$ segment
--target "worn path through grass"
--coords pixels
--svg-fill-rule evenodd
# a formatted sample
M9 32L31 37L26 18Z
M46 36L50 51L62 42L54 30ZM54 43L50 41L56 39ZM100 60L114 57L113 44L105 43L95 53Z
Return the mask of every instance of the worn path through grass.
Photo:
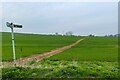
M84 37L83 39L81 39L72 44L70 44L70 45L59 48L56 49L49 52L46 52L42 54L36 54L29 57L28 57L17 59L16 63L18 64L16 65L23 65L28 62L35 60L39 61L45 58L47 58L53 55L63 52L63 51L72 47L76 45L81 42L81 41L85 39ZM10 62L4 62L3 65L3 67L6 67L12 65L12 63Z

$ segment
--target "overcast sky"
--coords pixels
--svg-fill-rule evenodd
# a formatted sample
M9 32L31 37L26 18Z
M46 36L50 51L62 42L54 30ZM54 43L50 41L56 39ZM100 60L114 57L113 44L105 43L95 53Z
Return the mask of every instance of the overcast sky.
M2 4L2 10L3 14L2 19L2 31L5 31L10 32L10 30L5 24L7 21L10 22L21 24L23 25L23 28L21 29L14 29L16 33L17 32L38 33L43 34L49 34L57 32L63 34L68 31L72 31L74 34L81 35L87 35L91 34L98 35L113 34L117 34L118 32L118 3L116 2L6 2Z

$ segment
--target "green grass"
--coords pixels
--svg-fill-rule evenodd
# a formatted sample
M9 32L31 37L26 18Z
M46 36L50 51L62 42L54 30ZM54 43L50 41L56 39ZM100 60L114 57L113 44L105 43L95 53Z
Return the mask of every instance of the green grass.
M21 57L24 57L29 56L35 54L40 54L44 52L50 51L57 48L62 47L66 45L68 45L75 42L81 38L82 37L68 36L60 36L48 35L32 34L25 34L15 33L15 41L16 53L17 59ZM2 35L2 60L5 61L11 61L13 56L12 53L13 55L12 51L11 34L9 33L3 32Z
M0 62L2 59L2 35L1 37L2 33L0 33Z
M118 39L114 37L85 37L87 38L75 46L63 52L50 57L41 61L37 62L35 60L26 64L25 66L21 67L6 68L2 68L2 75L3 79L6 78L44 78L48 79L53 78L66 78L72 78L78 80L76 79L83 78L90 78L92 79L99 78L107 80L111 80L119 77L119 73L118 58ZM39 54L60 47L71 44L78 40L82 38L83 37L65 36L57 36L47 35L27 34L17 34L19 33L15 34L15 40L16 46L17 58L33 55L31 54ZM3 52L2 54L3 60L11 60L12 58L12 53L11 38L11 34L9 33L3 33L2 38L2 48ZM22 47L22 51L21 53L21 49Z
M118 61L118 38L112 37L88 37L77 45L59 54L53 56L47 59L50 60L72 60L87 61Z
M29 67L24 68L24 67L5 68L2 69L3 79L6 78L47 78L47 80L51 79L49 78L66 78L65 80L68 78L75 78L75 80L78 80L80 78L91 78L97 80L94 78L102 78L102 80L103 80L104 77L105 79L106 80L112 80L112 78L117 78L119 77L118 73L119 69L118 64L117 62L87 62L71 61L57 61L43 60L43 61L31 63L28 64Z

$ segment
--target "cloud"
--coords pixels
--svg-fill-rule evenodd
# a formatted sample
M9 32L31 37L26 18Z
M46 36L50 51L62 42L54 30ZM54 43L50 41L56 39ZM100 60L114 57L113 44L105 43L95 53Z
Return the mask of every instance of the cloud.
M0 0L3 2L118 2L120 0Z
M14 30L20 32L24 32L43 33L49 33L58 32L62 33L66 31L74 31L75 34L82 34L80 33L86 34L94 32L94 34L103 34L103 35L107 33L117 33L117 26L116 27L117 19L117 3L94 3L96 2L87 3L65 2L56 3L54 2L49 3L49 2L31 3L24 2L20 3L15 2L11 3L4 3L3 6L3 14L4 12L3 21L3 25L4 25L6 21L15 22L24 25L24 28L20 30ZM9 31L9 29L8 29L4 26L3 30L5 31ZM109 30L103 30L101 29L107 28ZM100 30L102 30L101 33ZM116 28L114 28L115 26ZM109 25L110 24L112 25Z

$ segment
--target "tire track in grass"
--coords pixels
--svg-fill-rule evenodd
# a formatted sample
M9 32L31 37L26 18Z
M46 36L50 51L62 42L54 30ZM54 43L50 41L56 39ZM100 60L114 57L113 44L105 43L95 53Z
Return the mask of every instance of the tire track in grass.
M47 58L56 54L63 52L63 51L72 47L76 45L81 42L81 41L85 39L84 37L83 39L81 39L77 41L74 43L70 44L70 45L59 48L58 48L54 50L49 51L51 52L46 52L41 54L37 54L27 57L21 58L16 60L17 65L23 65L28 62L30 62L34 60L40 61L41 60L45 58ZM8 64L7 65L9 66L14 63L10 62L11 63L5 62L4 62L3 66L4 65Z

